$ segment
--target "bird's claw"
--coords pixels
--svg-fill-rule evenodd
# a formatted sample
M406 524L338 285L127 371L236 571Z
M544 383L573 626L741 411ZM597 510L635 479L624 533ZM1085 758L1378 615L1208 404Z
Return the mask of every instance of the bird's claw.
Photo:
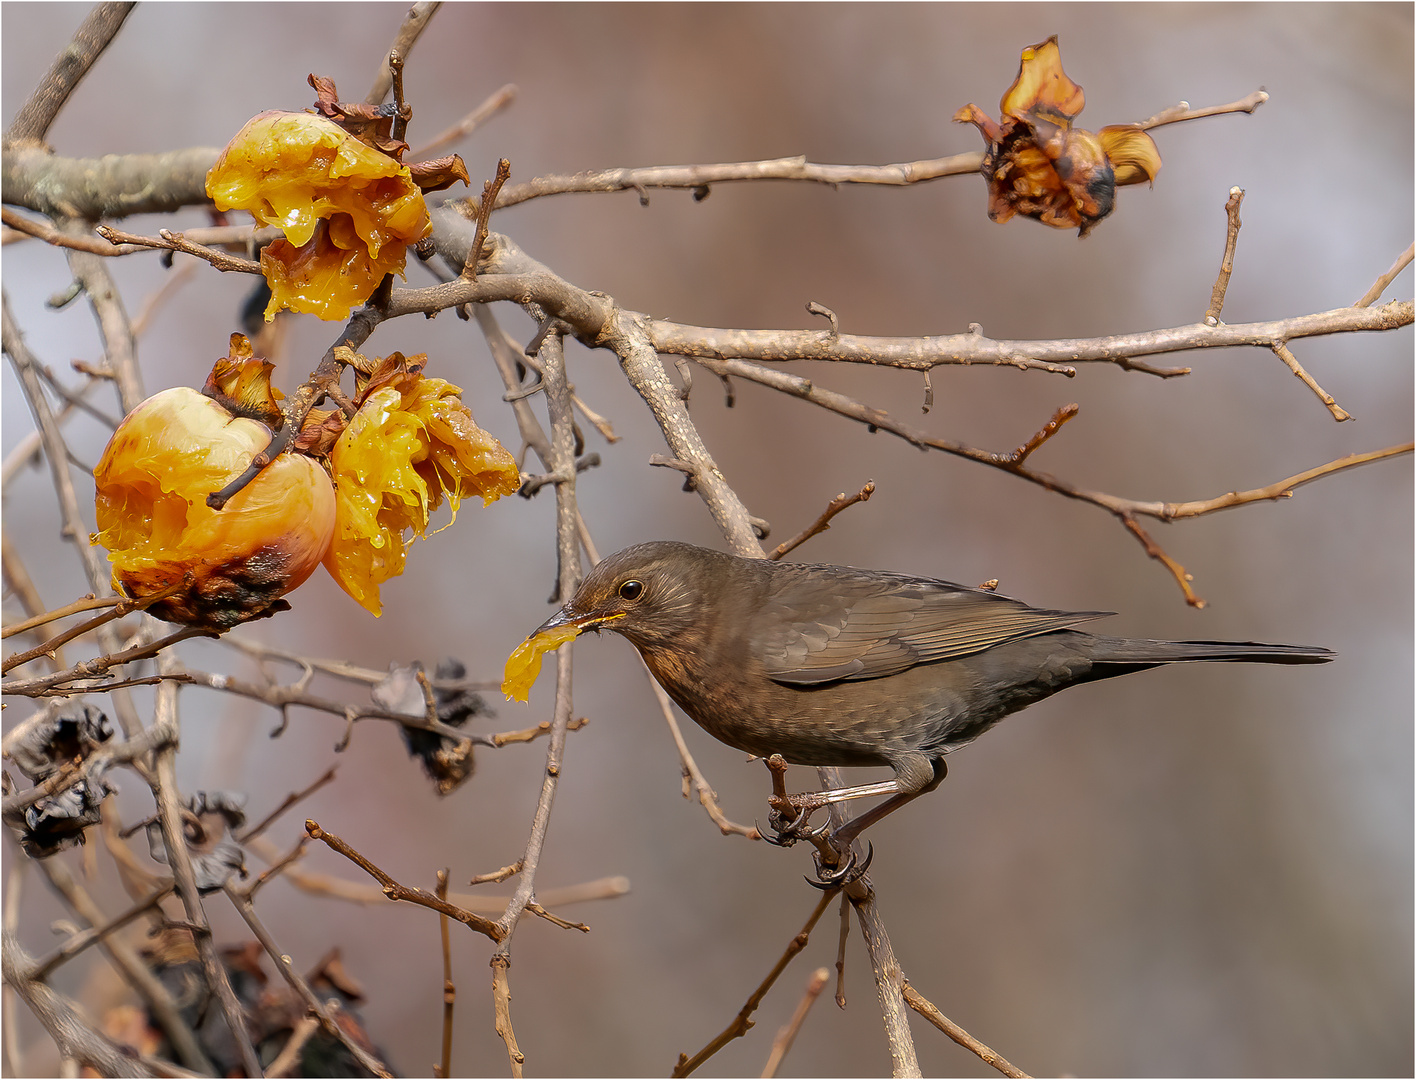
M866 857L858 863L854 850L849 851L845 863L829 870L824 866L818 852L816 858L817 880L805 879L812 886L825 891L841 888L856 880L865 874L873 859L873 846L868 841Z
M769 836L758 829L759 835L769 843L782 847L789 847L799 840L809 838L813 831L805 827L811 812L811 808L802 808L793 820L784 823L784 815L774 808L769 816L769 825L775 835Z

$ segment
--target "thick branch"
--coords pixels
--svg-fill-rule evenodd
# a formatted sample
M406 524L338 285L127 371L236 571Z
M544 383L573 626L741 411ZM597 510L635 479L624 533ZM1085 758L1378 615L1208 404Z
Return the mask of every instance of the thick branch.
M131 1056L128 1048L119 1045L100 1033L78 1013L72 1002L46 985L23 977L22 973L34 960L21 948L13 935L6 930L0 955L3 960L3 975L5 983L13 988L41 1022L57 1045L61 1055L91 1066L103 1077L143 1077L153 1075L140 1061Z
M59 157L36 148L5 148L0 169L0 184L4 202L28 208L51 217L77 217L94 220L144 213L169 213L185 206L208 204L204 180L221 151L216 148L192 148L156 154L108 155L93 160Z

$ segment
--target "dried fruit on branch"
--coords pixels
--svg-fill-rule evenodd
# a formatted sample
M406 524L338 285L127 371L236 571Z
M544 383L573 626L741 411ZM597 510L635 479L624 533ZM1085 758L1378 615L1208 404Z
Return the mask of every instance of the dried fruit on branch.
M365 302L388 273L403 273L407 248L431 234L431 222L422 193L469 181L464 163L455 155L409 166L400 161L407 144L390 136L393 114L379 107L339 102L334 82L312 74L308 80L317 93L316 114L269 111L255 116L233 138L207 176L206 190L219 210L245 209L261 224L280 227L286 235L261 251L261 266L272 293L265 312L267 322L281 309L311 313L329 321L347 318L351 308Z
M988 146L981 169L989 189L989 218L1001 223L1020 213L1057 228L1077 227L1083 236L1114 209L1116 187L1154 180L1162 164L1158 150L1150 135L1134 125L1108 126L1095 133L1071 126L1085 104L1083 89L1066 76L1061 64L1057 35L1022 51L1019 74L1000 102L1001 122L995 122L972 103L958 110L953 120L977 125Z
M264 315L268 321L281 309L312 313L329 320L344 319L352 307L364 302L386 274L404 269L406 248L430 234L431 224L423 195L407 167L392 156L360 141L331 119L301 113L265 112L249 121L226 148L207 177L207 191L220 210L245 209L263 225L279 226L286 234L263 250L260 263L273 295Z
M135 598L150 595L189 579L187 587L150 607L152 614L172 622L222 629L275 610L282 596L305 581L324 555L334 531L335 499L329 476L309 457L286 453L279 456L217 512L205 500L241 473L272 439L268 424L231 411L264 410L274 397L269 387L269 366L249 356L249 347L235 335L231 356L218 363L208 384L227 404L185 386L164 390L143 402L119 425L95 469L97 531L91 539L109 550L115 587ZM219 393L224 383L232 394Z
M441 379L422 376L425 354L407 359L396 353L372 364L357 356L350 361L361 373L357 413L335 443L329 457L338 495L335 534L324 565L345 591L374 615L380 615L379 585L403 572L410 529L415 539L425 536L430 516L446 496L455 517L462 498L479 495L485 504L516 491L521 480L514 458L493 436L478 427L460 397L461 389Z

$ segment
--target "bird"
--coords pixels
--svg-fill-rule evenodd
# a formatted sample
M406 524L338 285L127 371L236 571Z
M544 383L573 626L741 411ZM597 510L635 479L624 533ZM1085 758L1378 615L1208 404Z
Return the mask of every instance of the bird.
M740 557L677 541L653 541L626 548L599 561L565 604L528 638L526 644L549 649L585 631L613 631L631 642L656 680L689 717L716 739L751 754L806 766L890 766L893 780L788 796L796 819L773 814L779 840L797 838L807 815L831 803L881 794L891 798L832 833L833 841L847 845L864 829L940 783L946 774L945 758L1007 716L1073 685L1175 663L1209 661L1308 664L1330 662L1337 655L1326 648L1249 642L1141 640L1097 635L1074 628L1115 613L1039 609L995 591L886 571Z

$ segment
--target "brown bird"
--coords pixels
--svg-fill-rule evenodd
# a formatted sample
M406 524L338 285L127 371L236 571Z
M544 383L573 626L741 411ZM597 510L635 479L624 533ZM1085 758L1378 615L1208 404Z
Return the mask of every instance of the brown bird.
M789 763L808 766L891 766L894 780L789 797L800 814L789 826L774 818L783 837L796 836L808 813L832 802L872 795L895 796L835 833L832 840L848 844L860 831L943 780L946 755L968 743L1006 716L1074 684L1178 662L1231 661L1295 664L1330 662L1336 655L1325 648L1236 642L1136 640L1095 635L1070 628L1113 613L1041 610L995 592L890 572L742 558L678 542L660 541L631 546L604 559L589 573L573 597L528 639L605 629L621 634L635 646L654 676L687 715L717 739L756 756L779 754Z

